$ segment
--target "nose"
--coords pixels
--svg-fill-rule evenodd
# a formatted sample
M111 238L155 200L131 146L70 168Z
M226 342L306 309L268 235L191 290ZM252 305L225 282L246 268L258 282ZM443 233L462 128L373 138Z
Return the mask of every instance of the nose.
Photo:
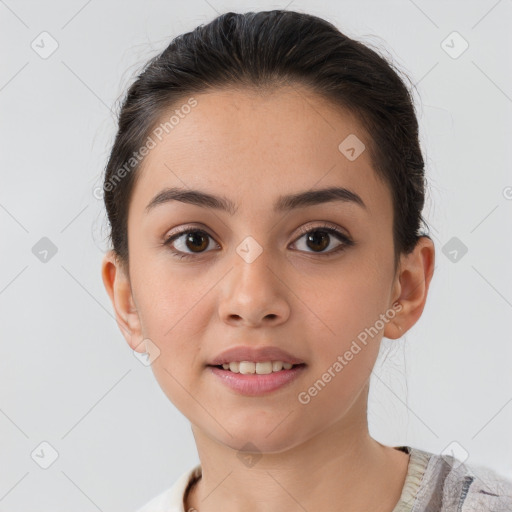
M249 263L242 258L238 254L234 254L233 267L223 280L222 295L219 304L219 316L225 322L232 325L252 327L265 326L276 326L286 321L290 314L289 297L291 293L285 282L284 278L271 262L265 250L255 260Z

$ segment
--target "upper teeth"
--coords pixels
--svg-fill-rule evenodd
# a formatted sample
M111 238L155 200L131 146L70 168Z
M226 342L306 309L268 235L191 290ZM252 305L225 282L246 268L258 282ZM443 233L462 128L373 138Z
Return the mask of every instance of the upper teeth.
M222 364L223 369L231 371L235 373L248 374L269 374L273 372L281 371L283 368L287 370L294 366L290 363L286 363L281 361L276 361L258 362L256 363L248 361L243 361L239 362L231 362Z

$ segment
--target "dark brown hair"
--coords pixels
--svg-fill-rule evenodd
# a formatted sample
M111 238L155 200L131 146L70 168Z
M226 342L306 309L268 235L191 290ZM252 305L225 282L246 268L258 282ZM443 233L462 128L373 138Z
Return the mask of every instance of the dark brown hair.
M109 237L114 251L120 262L128 267L127 215L131 195L141 161L138 152L163 114L192 94L223 88L255 88L261 91L288 84L302 85L326 99L355 115L369 136L367 145L375 173L391 191L393 202L393 237L396 270L400 254L412 251L420 236L429 236L419 232L420 224L427 225L422 216L425 194L424 162L418 138L418 124L411 94L391 63L366 45L348 37L327 21L312 15L292 11L275 10L262 12L224 13L211 21L173 39L163 51L148 62L129 88L121 107L117 133L106 168L103 187L105 204L111 229Z

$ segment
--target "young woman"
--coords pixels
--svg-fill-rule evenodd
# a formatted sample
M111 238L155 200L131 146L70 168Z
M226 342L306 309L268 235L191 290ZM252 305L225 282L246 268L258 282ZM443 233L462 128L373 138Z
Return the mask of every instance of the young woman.
M175 406L190 420L201 464L186 471L175 483L139 511L231 511L388 512L512 510L512 485L490 470L487 479L454 458L407 446L384 446L369 435L367 417L369 382L382 337L397 339L411 328L422 314L434 268L434 245L428 234L420 232L425 191L424 163L418 139L418 125L410 93L392 66L374 51L339 32L333 25L315 16L281 10L242 14L228 13L173 40L161 54L152 59L130 87L120 113L118 131L105 174L104 197L111 228L112 249L105 256L101 272L121 330L131 348L147 356L159 385Z

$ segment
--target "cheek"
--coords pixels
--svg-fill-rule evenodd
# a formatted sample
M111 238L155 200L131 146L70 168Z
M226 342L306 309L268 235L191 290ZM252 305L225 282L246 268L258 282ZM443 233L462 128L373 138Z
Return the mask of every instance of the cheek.
M316 416L326 424L344 415L358 398L368 381L377 358L382 337L382 326L376 324L385 309L386 288L380 285L375 271L366 268L363 272L352 272L331 281L328 291L317 296L312 303L321 320L322 330L315 331L311 322L304 326L309 345L315 349L311 351L313 363L310 368L310 373L301 392L308 403L302 402L305 411Z
M310 345L318 348L312 352L314 361L311 384L318 379L327 384L318 403L327 403L332 399L338 404L350 402L353 396L357 394L369 377L378 356L384 326L381 315L385 315L389 293L388 281L379 265L363 265L360 260L358 268L346 269L339 276L333 275L322 293L315 294L310 303L316 314L314 325L311 321L305 328ZM323 321L316 321L317 316Z
M211 286L197 286L197 281L191 287L191 280L155 278L152 274L144 283L144 298L140 306L140 313L145 337L150 338L159 348L159 356L152 362L152 369L158 384L173 404L187 416L193 413L191 397L198 395L196 387L206 358L203 343L209 337L204 335L208 327L208 319L212 317L212 309L204 295Z
M150 251L142 252L133 254L133 264L132 280L140 314L146 322L148 329L157 329L155 334L161 336L181 318L202 297L201 286L196 280L190 280L192 274L181 271L176 263L172 261L172 257L164 252L160 254L160 249L159 254L155 255Z
M389 293L387 281L374 267L365 267L361 265L357 268L344 268L343 272L331 274L322 287L317 285L316 292L312 293L310 288L306 286L302 287L298 295L302 297L316 315L309 315L320 325L326 339L332 341L333 345L345 343L356 337L361 331L374 325L380 314L385 312Z
M141 323L143 336L150 339L158 346L161 356L167 362L164 364L173 366L173 361L179 360L186 365L195 357L200 346L195 340L206 327L208 318L211 317L212 312L205 309L208 305L208 291L213 284L199 276L192 280L190 273L177 272L169 263L163 264L153 260L151 264L138 265L132 279L134 295L137 303L138 313Z

